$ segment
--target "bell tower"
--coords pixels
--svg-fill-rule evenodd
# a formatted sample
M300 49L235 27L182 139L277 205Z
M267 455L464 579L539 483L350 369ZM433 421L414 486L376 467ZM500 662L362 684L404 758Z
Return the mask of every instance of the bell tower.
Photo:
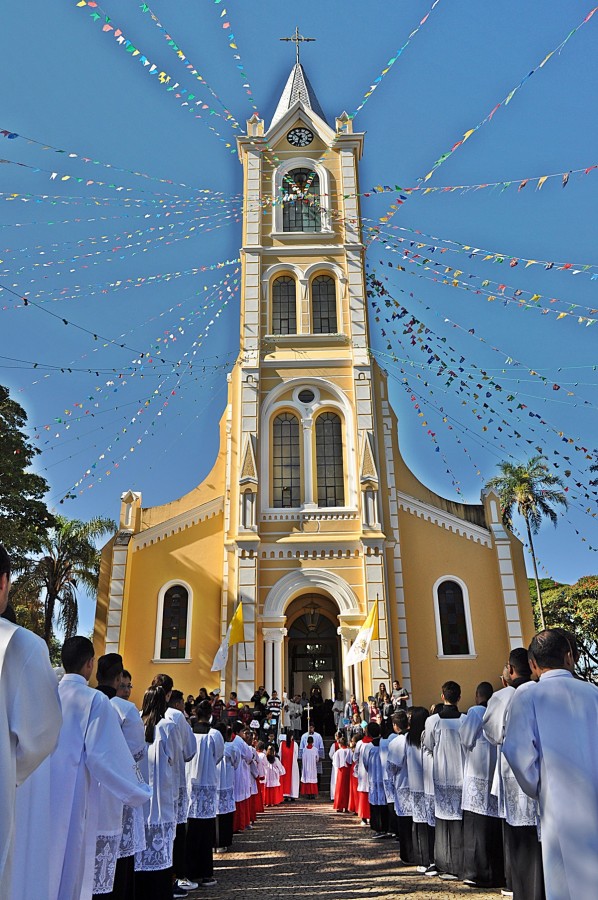
M359 218L358 162L363 152L364 134L354 132L351 118L343 112L330 127L299 59L300 34L296 31L297 57L268 128L257 114L248 120L246 134L237 138L244 194L240 355L231 377L227 498L222 627L239 599L243 601L246 628L253 637L237 653L232 680L240 696L264 678L267 688L291 690L292 674L285 654L286 604L298 600L303 576L308 575L310 603L320 590L323 601L337 607L334 623L340 639L335 686L349 693L362 673L343 671L342 657L373 603L379 603L380 637L374 650L371 678L390 678L390 650L379 486L372 362L369 357L363 246ZM271 601L285 576L297 586L275 607ZM330 588L331 573L339 584L336 590Z

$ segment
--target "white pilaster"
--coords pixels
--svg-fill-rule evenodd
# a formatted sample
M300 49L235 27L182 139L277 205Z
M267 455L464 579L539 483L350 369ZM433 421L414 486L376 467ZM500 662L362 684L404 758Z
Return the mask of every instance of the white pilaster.
M304 487L305 494L304 499L304 508L315 508L313 471L312 458L312 432L313 418L303 418L301 422L303 429L303 465Z

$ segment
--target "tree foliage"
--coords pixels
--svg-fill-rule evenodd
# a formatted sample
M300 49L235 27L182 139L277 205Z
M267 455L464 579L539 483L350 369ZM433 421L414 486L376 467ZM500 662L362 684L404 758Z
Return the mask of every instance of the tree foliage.
M5 547L11 558L13 568L17 570L22 566L28 553L39 552L45 535L55 521L43 500L49 486L44 478L27 470L40 451L31 444L23 431L27 418L24 409L10 397L8 389L0 384L0 445L2 449L0 456L0 541Z
M543 578L542 594L546 623L546 627L564 627L575 635L581 655L577 667L579 675L598 684L598 574L581 577L574 585L559 584ZM530 591L538 621L537 595L534 582L530 578Z
M10 599L16 612L20 607L37 622L39 617L39 611L35 609L35 600L41 601L43 611L43 628L41 633L50 648L55 626L61 630L66 638L73 636L78 628L78 592L82 588L93 594L97 591L100 561L100 553L94 542L116 529L115 523L108 518L97 517L87 522L57 516L55 525L41 541L41 556L29 560L15 583Z

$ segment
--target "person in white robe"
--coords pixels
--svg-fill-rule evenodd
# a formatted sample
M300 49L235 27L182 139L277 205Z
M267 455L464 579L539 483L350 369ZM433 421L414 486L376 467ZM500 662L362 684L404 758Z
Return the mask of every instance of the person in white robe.
M401 726L395 722L393 726L396 732L395 740L388 747L385 777L389 783L389 793L392 792L395 817L399 842L399 851L401 862L411 864L413 860L412 829L412 815L411 796L409 790L407 767L406 763L407 749L406 739L407 733L401 730ZM406 719L404 710L394 714L397 720Z
M174 767L177 781L176 800L177 825L173 850L173 866L175 877L175 888L182 890L195 890L195 882L191 882L183 876L186 868L185 857L186 829L189 801L187 786L186 765L194 756L196 752L196 743L193 731L184 714L184 699L182 691L171 689L168 698L168 707L166 711L165 718L174 723L177 729L177 743L175 753Z
M412 859L421 875L433 864L434 846L434 829L428 824L428 812L425 794L423 757L424 751L422 739L429 710L423 707L413 707L410 712L409 730L405 738L405 770L406 784L409 794L409 806L412 822Z
M476 704L470 708L460 724L459 733L464 755L463 792L462 798L464 850L463 861L463 882L471 886L490 887L500 887L505 885L502 843L502 829L498 813L498 800L492 791L497 759L496 746L489 742L483 733L483 718L494 689L489 682L481 682L476 689Z
M250 765L253 759L252 749L247 744L243 738L242 734L244 727L241 722L234 722L233 727L234 736L233 743L240 754L240 764L234 771L235 808L233 829L235 833L240 832L250 826L250 814L251 780Z
M495 692L488 702L483 721L483 730L488 741L497 747L497 761L492 793L497 796L498 812L502 822L506 889L513 893L514 900L545 900L542 860L542 846L539 839L537 801L527 796L519 785L511 768L502 751L505 731L510 705L517 691L534 690L536 686L532 681L527 649L520 647L512 650L502 674L504 688Z
M26 788L24 784L49 756L57 742L62 720L58 696L58 683L50 665L47 647L42 639L4 617L8 606L11 570L10 559L5 549L0 544L0 810L0 897L11 897L11 871L14 867L13 894L17 897L45 900L49 859L47 835L50 827L48 794L38 796L37 817L29 816L28 798L33 795L33 782ZM31 885L30 872L31 858L28 854L39 841L40 887ZM48 784L44 765L36 780L44 790ZM19 840L15 846L15 829Z
M363 738L357 741L353 753L353 763L354 761L353 777L357 779L357 814L361 819L361 826L369 826L370 815L369 798L369 784L367 771L361 763L363 751L367 743L371 742L371 738L366 734Z
M197 721L193 728L196 745L196 753L186 765L187 785L189 800L187 834L185 854L187 880L205 886L211 886L216 884L213 874L213 850L216 834L216 819L218 807L218 792L220 779L217 767L224 755L224 740L222 734L210 726L211 712L210 702L206 700L201 702L196 708Z
M145 826L143 808L123 805L122 832L119 848L113 892L114 900L135 900L135 873L134 868L135 854L145 849ZM139 712L133 703L121 696L117 688L117 695L110 700L117 713L124 738L144 781L149 784L148 757L148 746L145 740L144 727ZM123 671L123 677L131 681L130 673ZM126 689L122 693L130 694L130 690Z
M334 755L339 746L339 738L341 733L336 731L334 740L331 744L328 755L330 760L333 761ZM332 801L334 800L336 779L336 770L334 766L331 767L330 782L330 796Z
M119 853L123 837L124 803L100 783L98 801L98 811L93 896L123 900L128 896L134 895L134 856L123 856ZM122 657L116 653L109 653L99 658L97 662L96 678L99 690L112 701L117 699L117 689L120 685L123 668ZM139 849L144 849L143 808L126 807L133 815L133 821L141 827L143 842ZM132 704L128 704L136 715L139 730L136 737L144 743L143 727L139 715ZM111 703L124 736L123 719L115 705ZM131 749L128 740L126 745ZM140 751L137 745L134 750Z
M287 700L284 707L284 724L286 729L292 729L295 740L299 740L301 735L301 721L303 712L303 708L300 702L300 695L295 695L294 697Z
M318 763L320 758L312 736L308 736L302 757L301 784L301 796L317 796L318 790Z
M234 779L235 770L239 767L241 760L240 752L232 741L233 734L230 726L220 722L215 728L223 735L224 745L223 756L217 766L219 780L218 791L216 831L216 852L227 852L233 844L233 818L235 810Z
M334 719L334 723L335 731L339 729L344 712L345 705L339 693L335 698L334 702L332 706L332 711Z
M145 828L145 849L135 854L135 871L136 895L148 900L172 900L172 873L173 847L176 828L176 815L177 781L174 769L175 750L178 739L175 724L165 718L167 706L166 693L161 685L148 688L144 695L141 713L145 739L148 746L148 776L151 793L150 799L144 806Z
M461 696L460 686L455 682L449 681L442 685L442 698L443 706L440 712L429 717L426 722L424 734L424 745L433 757L434 800L436 825L434 861L441 878L445 880L460 880L463 862L463 832L462 813L463 769L464 759L459 733L461 715L457 705Z
M303 757L303 753L307 745L308 739L311 735L313 739L313 745L318 753L317 769L318 775L322 775L322 761L325 757L325 752L324 743L321 735L315 731L315 727L313 723L310 723L308 727L308 731L302 735L299 747L298 758L302 761Z
M368 776L368 789L370 809L370 826L374 833L374 838L383 838L387 836L388 830L388 810L384 785L384 772L382 768L380 750L380 725L375 722L370 722L366 730L368 735L372 739L370 743L363 745L360 761Z
M294 801L299 797L300 783L300 779L298 761L298 745L293 736L294 731L290 728L280 746L280 759L282 764L285 769L285 774L282 778L281 783L283 787L283 797L285 801Z
M539 681L532 689L516 691L510 706L503 747L503 752L520 786L530 798L537 799L539 806L546 900L570 900L596 896L598 871L598 690L595 685L573 678L574 658L570 641L560 629L548 629L537 634L529 646L529 656L532 673Z
M51 758L51 819L52 823L49 886L49 900L89 900L93 891L100 806L100 785L116 798L117 803L139 806L147 801L150 791L141 778L123 735L114 707L104 694L89 687L87 683L93 669L94 659L93 645L86 637L76 636L65 641L61 653L65 674L59 685L59 695L62 708L63 724L57 746ZM107 867L115 864L111 848L98 863Z

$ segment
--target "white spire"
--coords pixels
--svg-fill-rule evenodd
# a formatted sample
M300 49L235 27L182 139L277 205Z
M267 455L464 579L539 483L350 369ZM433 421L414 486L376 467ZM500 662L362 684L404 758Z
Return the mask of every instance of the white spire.
M325 121L325 117L314 91L300 63L296 63L290 74L274 114L269 130L276 124L297 101L301 101L305 107L312 110Z

